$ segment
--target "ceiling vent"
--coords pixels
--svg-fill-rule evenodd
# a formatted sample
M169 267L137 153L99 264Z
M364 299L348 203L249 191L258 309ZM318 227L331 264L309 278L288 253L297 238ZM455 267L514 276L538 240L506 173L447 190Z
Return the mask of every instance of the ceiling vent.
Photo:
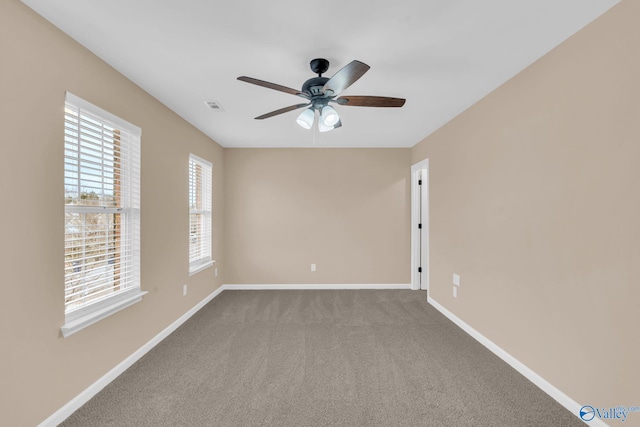
M218 111L224 111L224 110L220 103L216 101L204 101L205 105L211 109L211 110Z

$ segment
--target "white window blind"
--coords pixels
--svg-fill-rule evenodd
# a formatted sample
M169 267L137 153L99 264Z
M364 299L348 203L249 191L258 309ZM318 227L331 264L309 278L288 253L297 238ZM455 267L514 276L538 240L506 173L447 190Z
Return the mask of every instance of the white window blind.
M67 323L97 311L104 311L107 306L129 299L132 293L140 293L140 129L67 92L64 119L65 257L65 317Z
M194 273L212 265L212 165L211 163L192 154L189 159L189 269L190 273Z

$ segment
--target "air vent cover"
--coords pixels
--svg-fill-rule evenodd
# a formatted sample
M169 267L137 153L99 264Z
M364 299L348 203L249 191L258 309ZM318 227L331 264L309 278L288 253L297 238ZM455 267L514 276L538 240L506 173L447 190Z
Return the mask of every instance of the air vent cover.
M224 111L224 110L220 103L216 101L204 101L205 105L207 105L211 110L218 111Z

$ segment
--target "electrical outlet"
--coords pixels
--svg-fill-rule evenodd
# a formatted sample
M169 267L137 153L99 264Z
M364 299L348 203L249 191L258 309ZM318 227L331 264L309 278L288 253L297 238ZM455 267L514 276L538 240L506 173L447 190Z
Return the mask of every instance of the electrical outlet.
M460 286L461 282L461 279L459 274L453 273L453 284L457 286Z
M215 278L216 277L218 276L218 268L215 268L214 271Z
M187 284L184 284L183 287L183 296L186 296L187 294Z
M453 297L456 298L457 298L457 289L459 289L455 286L453 286Z
M311 272L315 272L316 270L316 264L311 264Z

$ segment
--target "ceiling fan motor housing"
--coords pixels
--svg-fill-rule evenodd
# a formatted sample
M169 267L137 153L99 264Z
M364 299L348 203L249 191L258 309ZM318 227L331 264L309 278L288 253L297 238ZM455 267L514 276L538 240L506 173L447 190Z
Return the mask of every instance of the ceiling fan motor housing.
M309 94L311 97L320 96L324 96L322 89L328 80L329 82L329 78L323 77L315 77L310 79L309 79L303 84L302 88L302 92Z

